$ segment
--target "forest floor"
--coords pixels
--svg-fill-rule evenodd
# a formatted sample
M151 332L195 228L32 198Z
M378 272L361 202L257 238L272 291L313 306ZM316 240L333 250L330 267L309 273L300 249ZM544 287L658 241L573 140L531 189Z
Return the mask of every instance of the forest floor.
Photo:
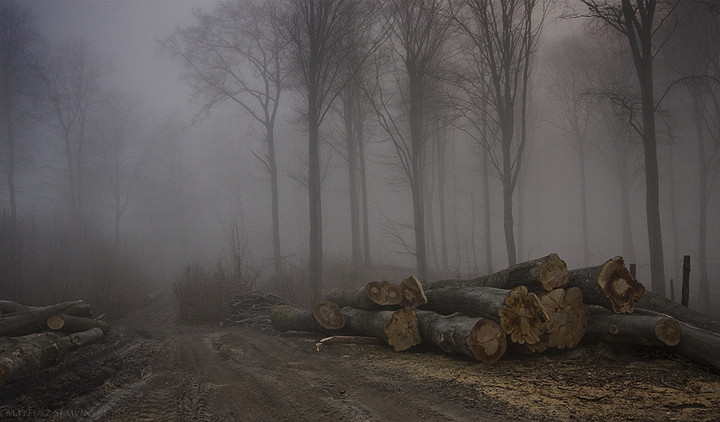
M283 336L266 325L251 327L218 327L189 325L179 322L173 296L169 292L115 324L109 334L99 342L69 353L61 364L0 387L0 420L199 421L301 421L306 420L353 421L438 420L547 421L568 420L599 421L720 420L720 376L672 355L606 345L580 347L572 350L539 355L509 354L492 366L422 348L398 354L381 345L331 345L318 352L315 345L319 335Z

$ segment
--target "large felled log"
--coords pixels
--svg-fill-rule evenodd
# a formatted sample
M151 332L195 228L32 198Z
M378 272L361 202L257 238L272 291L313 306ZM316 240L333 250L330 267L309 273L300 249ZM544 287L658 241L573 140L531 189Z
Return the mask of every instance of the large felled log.
M418 321L415 312L409 308L403 308L396 311L366 310L345 307L341 309L345 317L345 325L344 330L354 334L357 334L376 337L393 347L394 351L402 351L421 343L421 338L418 326Z
M645 293L645 289L628 270L625 265L622 257L617 256L598 266L572 270L569 271L568 287L577 287L581 289L586 303L605 307L617 313L633 313L634 303L640 301Z
M590 309L590 317L587 330L583 341L592 342L604 341L609 342L634 344L646 346L675 346L681 341L683 329L678 321L666 315L660 315L616 314L605 308L595 306ZM720 343L715 346L720 347Z
M560 349L576 347L582 339L586 331L589 317L589 313L588 306L583 303L583 295L581 290L576 287L571 287L567 289L556 289L540 297L540 301L549 316L549 320L546 324L546 330L545 337L547 341L547 346Z
M645 309L669 315L682 322L720 334L720 321L713 318L708 315L694 311L685 307L674 301L665 298L652 292L646 292L644 297L636 306L641 309Z
M72 307L84 304L82 300L65 302L49 306L31 309L27 311L14 313L6 316L0 316L0 336L20 336L32 333L46 329L46 321L48 317L54 314L61 313Z
M493 274L469 280L443 280L425 284L425 289L429 290L448 287L489 287L511 289L522 285L527 287L531 290L538 290L550 291L565 284L568 280L568 273L566 264L555 252L546 256L520 263Z
M337 330L343 327L345 323L344 317L337 305L326 301L322 301L315 304L312 309L302 309L287 305L279 305L272 308L271 313L271 322L273 327L279 331L305 331L325 333L333 330Z
M337 304L340 308L348 306L353 308L371 310L391 306L399 306L403 299L403 294L400 286L391 283L387 281L372 281L356 291L335 291L328 294L325 298L326 301Z
M437 346L447 353L456 353L463 354L481 362L490 364L495 362L503 356L507 348L507 336L496 322L486 318L478 317L473 318L458 314L445 316L432 311L424 311L420 310L416 312L423 341Z
M545 331L545 323L549 318L544 308L536 295L522 285L511 290L493 288L489 287L452 287L425 291L429 303L423 307L444 314L462 313L471 317L485 317L499 323L504 332L510 336L511 341L520 344L534 344L540 341L540 337Z
M0 315L13 313L20 312L24 312L28 311L28 307L24 305L20 304L16 302L4 300L0 300Z
M676 347L671 349L693 361L704 363L711 365L716 371L720 371L720 335L711 331L696 327L690 324L679 322L681 329L680 340Z
M93 329L63 337L51 332L37 333L15 338L13 338L13 344L5 348L4 352L0 353L0 386L11 379L28 374L41 368L58 363L66 351L89 343L103 337L103 332L98 327Z
M60 314L54 314L47 318L46 323L48 327L53 330L71 333L86 331L95 328L101 329L103 333L107 333L110 329L110 324L104 321L70 315Z

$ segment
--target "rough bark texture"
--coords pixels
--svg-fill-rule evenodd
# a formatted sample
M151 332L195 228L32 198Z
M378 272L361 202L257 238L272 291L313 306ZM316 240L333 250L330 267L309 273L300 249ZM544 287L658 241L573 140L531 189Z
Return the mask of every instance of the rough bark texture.
M317 320L315 315L332 314L333 305L328 302L321 302L318 310L301 309L287 305L281 305L273 307L271 311L271 321L274 328L279 331L305 331L326 333L330 330L335 330L341 328L344 324L344 318L342 314L329 318L324 319L323 323ZM317 303L314 308L319 306Z
M68 309L80 305L84 305L83 301L79 300L77 301L65 302L45 307L36 308L30 309L25 312L17 312L6 316L0 317L0 336L20 336L37 332L46 329L46 321L48 317L54 314L61 313Z
M708 315L698 312L692 310L682 306L677 302L670 300L652 292L646 292L645 296L637 305L638 308L649 310L666 314L678 320L695 326L707 330L720 334L720 321L713 318Z
M437 289L426 291L428 302L423 308L433 310L442 314L451 314L459 312L472 317L485 317L499 323L504 332L510 336L511 341L521 344L533 344L540 341L540 337L545 331L545 323L549 318L545 310L536 295L528 291L526 287L520 286L512 290L499 289L490 287L460 287Z
M421 343L421 338L418 326L418 321L415 312L411 309L405 308L395 311L373 311L363 310L346 307L341 309L346 321L344 329L351 333L376 337L393 347L394 351L402 351Z
M577 287L582 290L585 303L602 306L612 310L617 313L632 313L635 302L640 301L645 293L645 289L628 270L625 265L622 257L616 256L599 266L577 269L569 271L569 279L566 287Z
M426 290L448 287L464 286L469 287L490 287L508 289L523 285L531 289L550 291L567 283L568 279L568 273L566 264L557 254L552 253L544 257L535 259L514 265L508 268L490 275L468 280L443 280L429 283L425 286Z
M110 324L103 321L88 318L62 314L54 314L47 318L46 323L49 329L72 333L86 331L95 328L101 329L103 333L107 333L110 329Z
M540 301L549 316L549 320L546 324L546 331L547 345L550 347L555 347L559 349L576 347L582 339L587 329L589 314L588 306L583 303L583 298L582 291L576 287L572 287L567 289L556 289L540 297Z
M590 312L590 317L584 341L591 342L605 341L609 342L634 344L646 346L676 346L682 339L682 331L680 323L676 320L665 315L616 314L602 307L591 307Z
M311 312L315 320L324 328L328 330L339 330L344 326L345 322L344 317L338 306L331 302L323 301L319 301L311 307Z
M440 347L444 352L463 354L481 362L490 364L495 362L503 356L507 348L507 337L498 324L492 320L480 317L473 318L461 315L454 315L444 316L431 311L416 311L422 337L425 342Z

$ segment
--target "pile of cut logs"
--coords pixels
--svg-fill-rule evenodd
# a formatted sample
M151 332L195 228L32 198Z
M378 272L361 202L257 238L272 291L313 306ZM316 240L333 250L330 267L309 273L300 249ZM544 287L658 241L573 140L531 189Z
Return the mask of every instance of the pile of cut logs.
M58 362L67 351L90 343L102 337L110 328L109 323L92 318L92 307L81 300L65 302L43 307L26 306L15 302L0 300L0 386L13 378L25 375Z
M569 270L564 262L556 253L518 264L493 274L469 280L443 280L422 284L413 275L398 284L382 281L372 281L358 291L334 292L308 310L285 305L272 308L271 319L274 328L281 331L311 331L330 335L319 342L318 347L339 341L365 342L350 336L372 337L389 345L396 351L401 351L424 342L438 347L445 352L462 354L481 362L492 363L501 358L509 347L541 353L550 348L562 349L575 347L581 343L613 342L661 347L720 370L720 322L650 292L627 270L622 257L615 257L598 266Z

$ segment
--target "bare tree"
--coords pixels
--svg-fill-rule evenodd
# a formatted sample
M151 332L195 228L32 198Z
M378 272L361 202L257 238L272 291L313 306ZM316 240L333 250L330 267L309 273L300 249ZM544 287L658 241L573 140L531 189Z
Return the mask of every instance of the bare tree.
M287 11L283 24L289 50L288 57L288 65L296 87L306 102L303 111L303 115L308 131L308 183L310 228L309 245L309 275L313 298L319 298L322 285L323 255L320 146L320 127L334 100L348 84L354 72L348 73L343 65L350 54L350 50L345 48L348 40L355 36L371 17L363 1L353 0L294 0L284 3ZM364 57L357 64L366 61Z
M103 89L110 72L109 64L99 57L91 53L83 42L76 40L70 44L60 47L48 68L47 95L52 116L52 124L57 130L63 145L66 164L68 196L70 203L71 219L75 233L81 241L84 229L84 199L87 188L85 179L88 163L96 156L98 143L88 137L88 129L90 121L99 109L105 94Z
M282 68L286 49L281 35L279 17L279 3L275 1L264 2L240 0L223 1L210 13L194 10L196 23L160 41L161 48L180 61L186 68L185 76L197 95L205 99L204 112L229 101L237 105L263 127L267 156L256 155L270 175L274 266L276 283L282 278L282 267L279 213L278 173L276 158L275 124L285 82L285 73Z
M42 47L42 41L30 12L6 1L0 5L0 147L8 159L4 163L9 199L9 217L7 231L7 244L0 248L0 261L7 252L8 260L8 279L20 284L21 274L21 249L19 239L16 175L17 167L17 152L20 136L34 112L34 104L37 100L37 93L33 88L37 83L41 75L40 54Z
M479 142L484 143L492 163L499 175L503 185L504 227L508 262L511 266L516 263L517 256L514 232L513 196L522 164L527 138L527 113L532 54L535 50L549 4L541 0L463 0L451 12L459 30L468 40L469 65L465 74L461 76L461 86L465 94L465 109L471 125L479 125L486 117L492 126L489 131L490 136L486 138L479 135L481 127L466 131ZM482 105L486 98L488 107Z
M657 107L654 90L653 63L654 59L672 32L668 26L676 22L676 12L679 0L580 0L589 10L584 16L596 19L621 34L626 38L632 59L634 64L641 95L642 124L639 131L643 141L645 164L646 192L646 209L651 270L651 287L654 292L664 296L666 291L665 282L664 259L659 203L659 186L656 125L656 111Z
M413 226L415 238L414 252L418 277L426 281L428 275L424 189L426 142L430 134L430 128L426 120L431 96L444 55L443 44L450 24L438 0L420 2L405 0L389 0L385 5L383 26L389 31L388 53L376 58L376 78L375 95L372 99L372 104L378 118L378 122L392 142L403 171L410 185L413 203ZM390 62L389 67L381 66L382 61ZM388 78L380 77L383 72Z

